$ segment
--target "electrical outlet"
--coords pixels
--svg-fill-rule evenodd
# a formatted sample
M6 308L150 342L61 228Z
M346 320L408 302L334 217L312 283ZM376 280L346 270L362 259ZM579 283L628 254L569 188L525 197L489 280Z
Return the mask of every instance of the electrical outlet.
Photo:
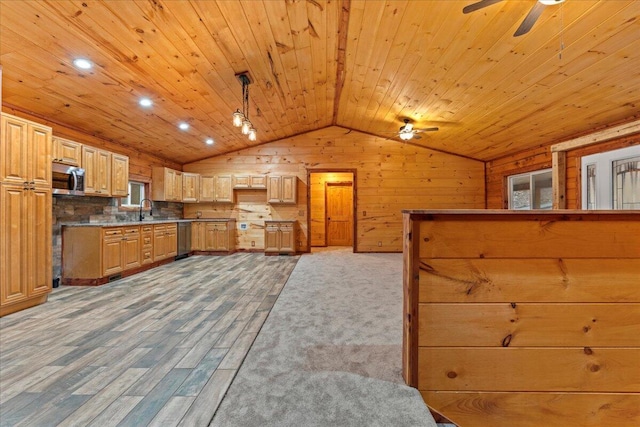
M378 241L378 245L377 243L378 247L380 247L382 246L382 242L380 241Z
M196 213L196 217L199 218L202 216L202 212L201 211L197 211Z
M251 241L251 246L254 247L255 247L255 241Z

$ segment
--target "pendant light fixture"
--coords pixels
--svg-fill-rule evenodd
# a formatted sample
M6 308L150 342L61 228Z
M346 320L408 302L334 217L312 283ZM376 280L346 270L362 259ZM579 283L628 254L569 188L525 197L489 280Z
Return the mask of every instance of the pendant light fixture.
M249 119L249 85L252 84L247 71L235 75L240 81L242 85L242 112L238 108L232 115L232 122L234 127L240 127L242 135L247 135L249 140L255 141L257 137L257 131L253 126Z

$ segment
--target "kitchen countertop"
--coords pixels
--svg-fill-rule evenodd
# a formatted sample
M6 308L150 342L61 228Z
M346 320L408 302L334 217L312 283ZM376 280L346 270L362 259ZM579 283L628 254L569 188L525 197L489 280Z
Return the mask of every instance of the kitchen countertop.
M202 221L203 222L219 222L236 221L232 218L193 218L191 219L169 219L149 220L137 221L115 222L104 222L82 223L72 223L62 224L62 226L71 227L114 227L131 226L149 224L156 224L177 223Z

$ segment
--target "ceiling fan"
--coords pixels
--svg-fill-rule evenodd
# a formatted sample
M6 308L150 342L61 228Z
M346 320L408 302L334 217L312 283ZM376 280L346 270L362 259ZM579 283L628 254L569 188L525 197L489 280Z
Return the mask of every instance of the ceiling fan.
M419 139L422 137L417 133L436 131L440 129L437 127L433 127L421 129L414 128L412 124L409 119L405 118L404 121L404 125L399 128L398 134L399 138L405 141L409 140L413 138Z
M545 7L562 3L566 0L537 0L536 2L518 28L514 34L515 37L528 33L531 29L545 8ZM463 8L463 13L467 14L502 1L503 0L481 0L481 1L471 4Z

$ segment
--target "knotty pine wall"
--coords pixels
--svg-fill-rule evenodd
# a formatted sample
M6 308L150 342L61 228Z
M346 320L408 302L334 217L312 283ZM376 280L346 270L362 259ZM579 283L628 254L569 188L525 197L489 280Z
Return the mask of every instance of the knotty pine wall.
M408 385L417 387L428 406L460 426L526 427L605 426L640 426L640 337L636 331L640 316L640 225L635 214L621 211L599 212L573 211L534 213L495 211L443 212L421 211L405 214L403 374Z
M487 209L508 209L507 180L508 176L552 167L551 145L547 145L490 161L486 165L486 190L487 194L486 205ZM581 192L580 188L581 160L583 156L617 149L640 144L640 135L633 135L628 137L621 138L573 150L567 152L566 167L566 204L566 209L581 209Z
M331 127L228 154L184 165L183 170L205 174L239 173L284 175L293 174L298 177L298 205L266 205L266 191L245 190L235 191L236 203L232 205L207 203L203 204L184 204L185 218L196 218L198 211L203 218L230 217L248 225L248 231L238 230L237 244L240 250L262 249L264 242L264 219L294 219L298 221L298 251L308 251L307 241L309 230L307 222L307 170L356 169L357 250L363 252L402 252L402 209L464 208L462 209L485 208L484 181L484 163L387 139L376 137L336 126Z

